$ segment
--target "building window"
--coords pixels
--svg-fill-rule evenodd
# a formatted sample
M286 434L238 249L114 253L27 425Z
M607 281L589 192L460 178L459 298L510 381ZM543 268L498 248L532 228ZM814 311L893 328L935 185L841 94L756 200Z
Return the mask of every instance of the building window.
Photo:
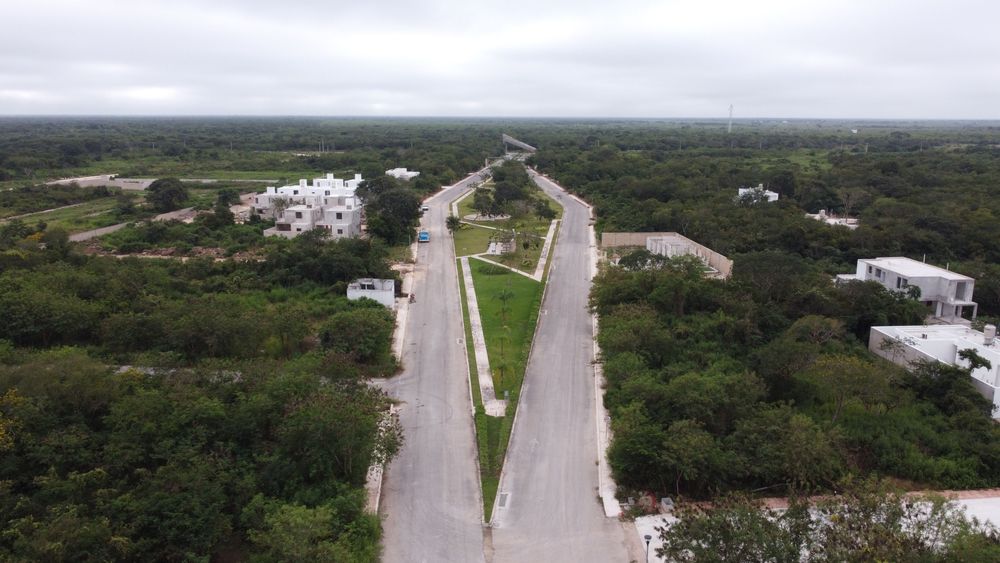
M303 230L300 228L296 228L296 232L300 232Z
M871 265L868 265L867 270L868 274L871 274L873 269Z
M289 231L292 229L291 228L290 224L284 223L278 223L276 226L278 231Z
M295 212L295 218L300 219L302 218L302 213L300 212Z
M337 234L343 234L343 229L337 229Z
M337 217L335 218L339 220L343 219L343 215L342 212L338 212L334 215Z
M330 191L328 190L326 190L325 193L326 196L329 196L330 195Z

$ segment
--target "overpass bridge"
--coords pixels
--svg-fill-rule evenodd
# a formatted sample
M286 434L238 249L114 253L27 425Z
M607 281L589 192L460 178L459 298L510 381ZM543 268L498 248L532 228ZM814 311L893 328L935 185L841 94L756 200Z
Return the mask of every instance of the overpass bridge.
M536 148L510 136L506 134L502 134L502 141L504 145L505 152L508 152L509 148L507 147L511 146L530 152L535 152L538 150Z

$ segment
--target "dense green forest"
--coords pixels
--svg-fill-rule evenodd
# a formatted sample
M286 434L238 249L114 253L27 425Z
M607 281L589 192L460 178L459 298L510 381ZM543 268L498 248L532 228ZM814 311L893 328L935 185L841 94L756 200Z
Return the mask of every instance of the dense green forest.
M757 144L750 133L658 134L654 128L629 130L597 129L586 139L547 144L532 159L541 169L595 204L600 231L676 231L735 259L730 280L704 279L698 262L658 259L641 250L622 258L619 266L606 266L595 283L591 302L601 317L600 336L614 436L609 456L620 485L627 489L702 498L732 489L768 492L835 490L852 474L890 477L906 488L974 488L1000 485L1000 429L990 419L991 404L974 391L965 370L934 364L908 372L873 357L866 348L869 327L881 324L919 324L927 313L917 301L872 284L832 285L830 274L853 271L856 258L901 255L945 265L977 277L976 297L983 315L1000 315L996 261L1000 258L1000 205L993 196L1000 176L1000 153L991 128L894 131L857 141L851 133L800 132L794 140L759 128ZM820 208L861 218L858 230L828 226L803 216ZM778 203L736 201L737 187L761 184L781 194Z
M15 561L122 560L376 560L379 531L378 519L365 513L364 479L371 460L391 457L400 440L397 430L379 431L388 400L363 382L367 376L391 374L397 367L389 349L394 320L380 304L346 301L344 284L358 276L392 277L383 245L357 240L331 242L306 234L257 261L115 259L79 255L59 232L32 233L22 239L16 225L1 226L0 296L0 559Z
M381 308L345 300L345 284L358 276L396 277L389 267L390 245L407 243L416 224L420 196L462 177L501 151L501 131L541 148L531 162L596 205L599 230L677 231L735 259L734 275L726 281L704 279L699 264L636 253L603 270L593 287L614 435L609 461L625 489L703 498L734 489L768 493L836 489L851 475L889 476L904 488L997 486L1000 482L1000 432L962 370L931 364L909 373L873 358L863 346L873 324L919 323L925 311L917 302L866 283L832 286L830 274L851 271L858 257L904 254L974 275L981 315L1000 315L1000 206L993 198L1000 171L996 124L780 121L741 122L730 136L721 121L236 118L1 118L0 128L0 205L7 216L86 201L84 215L108 214L106 224L148 216L152 206L212 208L193 222L137 223L102 239L103 249L123 254L168 247L188 260L89 256L68 241L66 227L46 225L45 216L0 223L0 558L7 560L375 560L379 522L364 512L363 471L373 459L391 457L401 437L377 431L388 400L362 382L397 369L388 347L394 319ZM261 223L235 224L226 204L240 180L310 177L324 172L363 173L372 239L331 242L307 234L292 240L263 240ZM96 189L36 186L57 177L110 173L139 177L229 178L168 201L135 201ZM820 208L861 218L858 230L830 227L803 216ZM761 183L782 195L777 203L736 202L736 188ZM477 203L487 215L518 195L501 171L492 196ZM397 165L421 171L419 178L404 184L380 176ZM199 259L194 246L220 251Z
M451 183L481 166L486 156L499 154L502 122L474 125L462 120L383 120L340 118L14 118L0 118L0 186L20 186L53 178L114 172L126 177L152 177L175 176L293 180L302 174L323 171L360 173L370 179L400 165L422 173L410 183L416 190L426 192Z

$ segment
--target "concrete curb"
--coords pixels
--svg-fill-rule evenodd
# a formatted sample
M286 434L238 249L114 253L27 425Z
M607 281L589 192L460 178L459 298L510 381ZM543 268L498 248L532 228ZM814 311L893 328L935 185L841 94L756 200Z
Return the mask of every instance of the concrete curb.
M616 487L607 460L607 452L610 442L610 418L604 405L603 368L600 362L601 353L597 338L599 331L599 321L596 313L591 313L593 329L593 355L595 398L595 426L598 448L598 489L606 517L615 519L621 515L621 508L615 496ZM593 207L546 176L539 174L548 181L562 189L567 195L583 205L588 210L590 218L589 232L591 260L591 279L597 275L599 257L595 230L593 225L594 217ZM531 169L537 174L537 170Z
M366 510L373 514L378 514L385 471L385 464L381 462L371 464L368 470L365 486L367 494ZM394 405L390 405L389 411L384 414L380 423L380 433L385 431L385 427L398 412L398 407Z
M416 261L417 244L415 241L410 247L411 260L413 261L409 270L402 276L401 287L401 293L405 296L396 300L396 326L393 333L392 349L401 367L403 360L403 344L405 340L407 318L410 304L407 295L413 291L413 277Z
M487 415L497 417L506 415L506 402L501 399L497 399L489 359L478 303L478 296L476 292L470 264L467 257L461 257L460 261L466 295L465 303L468 311L474 349L480 392L480 397Z
M465 199L474 193L475 189L470 189L468 192L452 201L450 204L451 215L455 216L459 216L458 209L458 205L461 201Z
M538 328L542 320L542 312L545 307L545 298L549 292L549 278L552 274L551 261L547 259L544 277L542 281L542 295L538 302L538 316L535 320L535 329L531 334L531 342L528 346L528 357L524 364L526 370L531 361L531 357L535 352L535 340L538 336ZM509 446L503 460L503 464L500 469L500 478L497 482L497 495L493 502L493 517L490 521L490 525L494 527L500 500L500 493L503 489L503 483L507 475L507 458L510 454ZM521 412L521 395L524 395L524 389L528 384L527 377L521 381L521 392L517 399L518 408L514 413L514 419L510 424L510 434L513 438L517 423L517 417ZM554 250L560 230L558 224L556 230L552 235L552 248ZM557 201L557 205L563 205ZM553 254L552 249L548 253Z
M465 359L465 367L464 376L467 387L469 404L474 436L478 435L475 418L476 413L476 409L471 382L470 359L468 353L468 347L465 341L467 334L467 328L465 324L464 315L461 315L463 341L461 346L463 355ZM483 507L482 470L478 453L478 444L476 444L475 467L476 465L476 482L478 493L478 506ZM452 261L456 270L456 275L455 282L457 286L459 298L461 298L463 285L457 274L459 270L459 266L454 247L454 238L452 235ZM485 519L485 513L481 511L481 523L484 527L488 524ZM464 305L464 303L460 303L460 310ZM466 287L466 296L469 290Z
M532 335L525 366L529 364L532 357L535 342L540 324L542 314L549 285L548 281L551 274L552 268L548 267L551 261L547 261L543 281L543 289L539 304L539 313L536 319L536 323ZM490 526L494 526L498 514L500 494L503 489L503 485L507 474L507 457L511 454L508 446L503 462L500 476L498 480L497 494L494 501ZM525 394L525 389L529 382L526 377L522 381L521 392L517 400L518 407L515 412L511 427L510 437L513 437L517 426L518 416L522 411L522 406L520 402L520 395ZM559 231L558 229L553 235L552 248L554 248Z
M484 257L487 254L477 254L460 257L463 258L474 258L483 262L500 267L533 280L534 281L541 281L540 278L537 278L523 271L511 267Z

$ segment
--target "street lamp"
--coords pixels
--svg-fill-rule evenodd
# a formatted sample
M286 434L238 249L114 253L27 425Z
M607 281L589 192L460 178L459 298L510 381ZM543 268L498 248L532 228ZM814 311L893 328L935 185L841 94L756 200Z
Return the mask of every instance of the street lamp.
M644 537L646 545L646 563L648 563L649 559L649 545L652 538L653 537L649 534L645 534Z

